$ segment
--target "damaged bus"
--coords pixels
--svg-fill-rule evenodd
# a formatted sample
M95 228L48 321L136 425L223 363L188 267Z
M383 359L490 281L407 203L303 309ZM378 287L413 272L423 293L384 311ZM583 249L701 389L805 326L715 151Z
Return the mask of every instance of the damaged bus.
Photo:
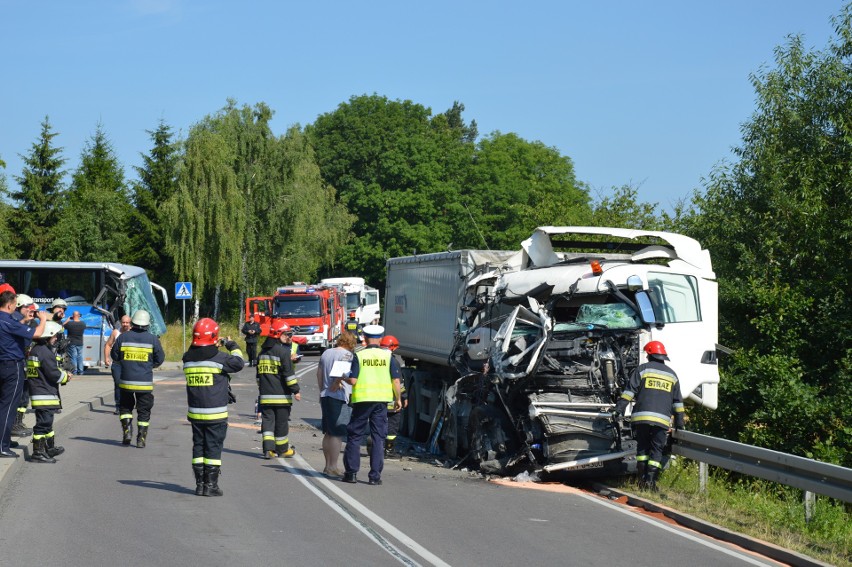
M403 421L407 436L439 446L452 458L466 460L486 473L505 474L520 470L604 475L635 472L635 445L627 417L612 416L612 410L632 371L642 362L642 347L653 339L665 343L687 403L716 409L719 377L716 356L718 322L717 287L708 252L691 238L673 233L592 227L540 227L515 251L467 250L394 258L387 261L387 282L384 320L387 332L399 338L409 402Z

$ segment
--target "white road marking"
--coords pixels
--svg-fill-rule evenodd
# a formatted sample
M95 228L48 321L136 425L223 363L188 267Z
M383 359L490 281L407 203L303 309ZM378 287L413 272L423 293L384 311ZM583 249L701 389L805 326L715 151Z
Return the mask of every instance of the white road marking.
M595 496L579 493L578 495L591 501L610 508L619 512L653 525L667 531L725 554L742 560L747 563L763 566L772 565L779 565L779 563L770 560L770 562L758 560L745 554L714 543L681 530L667 525L654 519L647 517L625 508L619 505L613 504Z
M359 522L343 505L342 501L378 526L389 535L424 559L431 565L438 567L451 567L446 563L368 508L316 471L300 455L296 454L290 459L279 458L278 462L284 466L290 473L328 505L400 562L406 565L416 566L420 564L373 530ZM305 478L305 472L327 491L334 494L337 498L332 497L326 492L319 489ZM294 459L304 471L298 471L287 462Z

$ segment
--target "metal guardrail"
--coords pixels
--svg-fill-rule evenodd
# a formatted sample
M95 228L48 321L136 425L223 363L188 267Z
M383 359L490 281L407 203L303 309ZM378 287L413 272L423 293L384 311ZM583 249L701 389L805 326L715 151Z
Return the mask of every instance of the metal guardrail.
M672 447L672 453L694 460L729 470L757 477L814 493L820 494L852 504L852 469L745 444L686 431L673 431L672 435L676 442Z

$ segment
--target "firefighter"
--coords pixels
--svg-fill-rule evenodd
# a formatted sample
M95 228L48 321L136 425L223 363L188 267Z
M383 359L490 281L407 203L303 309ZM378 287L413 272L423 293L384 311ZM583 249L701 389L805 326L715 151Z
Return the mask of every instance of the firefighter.
M153 388L153 369L160 366L164 361L165 355L159 339L148 331L150 323L150 315L147 311L139 309L131 316L131 329L119 335L113 344L111 352L112 363L121 365L119 385L121 390L119 415L122 428L122 445L131 445L133 412L134 406L137 411L137 430L136 448L145 448L151 412L154 403Z
M384 450L386 459L392 457L401 419L401 410L408 406L407 393L401 379L400 384L400 397L402 404L400 410L395 410L393 402L389 402L387 406L388 412L388 420L387 433ZM392 353L399 348L399 343L395 336L391 335L386 335L381 340L380 345L383 349L387 349ZM404 363L400 355L392 354L400 369L404 367Z
M623 415L631 401L635 402L630 418L637 444L637 465L639 476L639 487L657 491L656 481L660 472L663 452L674 413L674 429L684 429L684 406L677 374L663 362L669 360L664 345L658 341L651 341L643 348L648 358L648 362L637 367L631 375L627 386L617 402L614 413L618 416Z
M55 456L63 453L65 448L55 445L55 437L53 429L54 413L56 409L62 409L58 386L66 384L71 376L60 366L56 351L57 341L63 330L61 325L53 321L48 321L42 334L30 348L26 363L27 385L32 405L36 415L36 423L33 430L33 451L29 462L48 463L56 463Z
M191 346L182 358L187 387L188 412L187 417L191 424L193 437L192 466L196 483L195 495L203 496L222 496L223 492L218 485L221 466L221 455L228 425L228 404L236 400L230 392L230 373L241 371L246 363L238 346L229 336L225 341L219 341L219 325L211 318L201 318L194 326ZM221 352L217 346L223 342L228 353Z
M401 410L400 389L400 370L390 352L379 347L385 329L379 325L370 325L363 328L368 347L357 352L353 360L349 377L337 379L346 382L353 386L350 399L352 406L352 414L347 430L347 443L344 452L344 462L345 470L343 482L357 483L357 473L360 468L360 444L369 425L372 445L369 451L370 457L370 471L368 477L369 485L381 485L384 460L383 448L387 430L387 403L393 402L395 411Z
M349 318L346 322L344 327L346 331L351 333L357 337L359 343L363 343L364 338L363 335L363 327L356 317L356 311L351 311L349 314Z
M262 347L258 359L256 375L260 398L259 405L262 414L261 423L263 456L267 459L278 457L292 457L296 452L289 442L289 419L293 400L301 401L300 389L293 367L294 360L299 356L292 346L292 330L286 322L277 318L271 324L269 334Z

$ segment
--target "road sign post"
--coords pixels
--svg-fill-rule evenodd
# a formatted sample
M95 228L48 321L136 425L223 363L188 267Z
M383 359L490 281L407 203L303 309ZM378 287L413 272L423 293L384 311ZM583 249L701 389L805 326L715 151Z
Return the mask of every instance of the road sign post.
M192 299L192 282L175 282L175 300L182 300L183 310L182 321L183 347L183 351L186 352L186 300Z

